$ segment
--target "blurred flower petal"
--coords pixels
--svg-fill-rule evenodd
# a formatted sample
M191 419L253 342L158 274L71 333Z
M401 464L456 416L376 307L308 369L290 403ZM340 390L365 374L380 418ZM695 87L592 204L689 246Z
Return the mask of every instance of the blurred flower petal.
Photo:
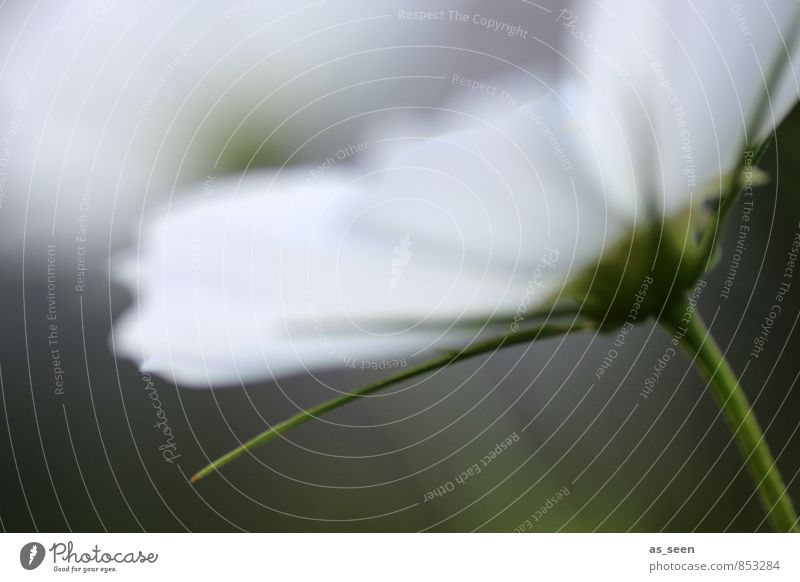
M572 141L579 136L554 94L516 112L484 119L471 129L421 138L418 133L372 144L383 164L356 164L340 168L303 168L250 174L240 183L233 179L205 186L204 202L172 209L144 234L138 256L125 262L120 275L141 300L117 327L118 352L143 362L142 367L193 385L227 384L325 367L393 367L399 359L430 349L463 345L487 330L479 322L502 318L506 332L510 321L557 297L571 270L581 270L594 261L607 236L617 237L620 224L603 221L604 203L597 189L579 179L584 173L571 165Z
M568 76L573 79L576 110L590 136L589 142L595 146L586 156L596 160L611 199L618 200L620 209L631 209L645 202L669 216L685 210L690 200L701 204L701 195L740 164L746 137L751 148L768 136L798 100L797 68L800 63L800 39L796 33L800 6L795 0L780 0L768 3L692 2L653 3L611 0L583 13L563 9L556 18L568 36L567 48L573 56ZM769 79L776 65L780 65L778 79ZM766 107L756 128L758 109Z

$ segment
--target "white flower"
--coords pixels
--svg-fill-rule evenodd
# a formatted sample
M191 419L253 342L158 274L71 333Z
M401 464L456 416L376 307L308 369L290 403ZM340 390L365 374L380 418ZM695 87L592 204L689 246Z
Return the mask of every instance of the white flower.
M655 301L667 301L672 288L684 286L698 263L696 233L704 218L702 202L723 192L728 176L738 168L744 146L763 140L797 100L797 86L789 55L797 59L798 2L790 1L743 7L736 14L721 0L712 4L609 2L578 12L553 13L554 26L563 27L565 51L562 79L556 86L535 86L529 75L496 80L502 99L482 98L479 109L466 112L445 108L437 116L403 128L378 126L365 136L366 149L319 172L313 166L259 172L215 180L200 204L178 204L154 219L118 272L137 299L113 333L116 352L141 362L142 368L193 386L224 385L332 366L375 367L446 346L464 345L479 335L502 332L532 311L568 294L600 319L621 297L627 305L656 260ZM386 288L399 240L413 240L413 260L406 262L394 289Z

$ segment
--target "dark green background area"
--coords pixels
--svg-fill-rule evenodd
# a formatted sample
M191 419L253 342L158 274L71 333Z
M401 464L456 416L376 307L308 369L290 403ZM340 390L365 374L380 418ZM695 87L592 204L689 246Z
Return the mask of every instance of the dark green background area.
M565 486L571 491L532 526L534 531L743 531L766 530L750 478L712 399L684 356L671 363L648 400L638 395L655 361L668 345L667 335L646 321L633 331L609 372L591 389L596 368L611 346L612 336L578 336L510 350L492 358L462 363L406 390L406 385L332 413L324 422L311 422L193 487L186 478L206 462L274 423L333 394L311 378L299 377L280 383L210 391L179 389L160 379L155 385L181 457L172 465L162 460L154 410L141 376L130 362L114 361L107 340L111 321L131 299L94 273L82 299L70 291L73 273L59 270L58 323L67 383L64 396L55 396L47 346L45 249L31 247L25 264L5 264L0 289L0 361L3 393L0 403L0 520L5 531L236 531L347 531L468 530L513 531ZM800 402L797 318L800 311L800 279L796 280L760 358L748 362L752 341L771 305L800 216L800 110L794 110L761 166L773 175L772 184L757 191L750 234L729 300L718 299L731 258L741 206L733 209L720 265L710 276L699 306L738 373L747 370L742 379L794 498L800 500ZM521 438L475 476L445 495L424 503L424 496L476 463L515 431ZM324 379L341 390L351 390L383 374L376 372L324 374Z

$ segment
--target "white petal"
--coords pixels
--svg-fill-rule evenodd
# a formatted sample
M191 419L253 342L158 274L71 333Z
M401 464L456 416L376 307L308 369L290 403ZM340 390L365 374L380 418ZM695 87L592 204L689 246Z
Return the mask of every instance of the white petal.
M422 348L446 331L448 322L470 307L489 315L497 297L502 297L507 284L458 264L437 265L425 258L424 245L412 240L407 261L392 246L377 248L355 238L343 229L332 229L325 216L336 206L337 198L351 192L353 187L328 175L322 187L304 181L310 176L305 168L278 175L259 175L247 180L233 196L227 190L235 185L220 185L212 201L169 213L144 239L138 264L134 259L123 265L121 275L133 289L139 287L141 302L118 327L117 348L120 353L142 361L142 367L193 384L246 381L332 365L369 366L379 355L401 356ZM429 318L446 320L431 332Z
M556 18L564 28L567 48L575 67L569 72L578 81L576 108L594 143L604 145L596 152L610 196L618 198L621 207L631 209L644 202L668 214L684 209L708 185L734 169L741 160L746 135L752 146L765 137L798 99L795 71L788 63L786 42L797 68L799 39L788 35L800 15L800 4L793 0L772 2L732 3L721 0L710 2L677 2L661 3L614 1L584 7L585 13L563 11ZM768 88L772 110L767 110L757 128L752 125ZM769 79L770 72L779 61L785 64L779 79Z
M575 118L562 101L557 87L531 102L509 103L495 102L475 112L467 113L446 109L424 127L409 127L385 140L375 140L390 150L377 172L381 180L380 197L370 190L354 200L346 216L359 212L370 213L360 228L388 243L413 230L417 239L427 240L446 253L457 248L477 264L523 271L535 264L545 247L557 247L572 258L557 265L561 279L595 261L606 237L610 242L621 236L625 217L606 207L601 188L578 155L587 145L578 146L586 138ZM505 86L510 95L528 96L515 84ZM464 125L461 131L437 132L441 126ZM449 222L461 226L463 235L442 226Z
M207 189L202 203L173 210L144 234L139 256L125 267L123 277L139 301L116 329L117 351L142 362L143 368L193 385L228 384L330 366L368 366L436 348L464 345L482 331L473 324L501 314L508 320L555 298L572 272L596 260L606 244L625 234L613 216L607 225L602 200L586 181L580 167L570 165L574 124L560 114L556 97L522 110L504 111L497 119L473 120L475 128L427 139L403 135L390 142L376 142L369 147L388 150L388 165L314 170L303 168L251 175L240 184L219 184Z

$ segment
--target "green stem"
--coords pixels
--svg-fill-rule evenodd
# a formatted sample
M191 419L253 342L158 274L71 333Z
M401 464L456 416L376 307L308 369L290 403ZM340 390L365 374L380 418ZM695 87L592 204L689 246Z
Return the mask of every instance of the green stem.
M743 189L741 178L741 172L745 169L746 156L748 152L743 152L740 163L729 179L730 183L728 191L722 193L716 210L713 217L707 223L700 239L698 256L707 257L702 269L707 272L714 260L721 238L721 230L728 213L738 199ZM751 168L755 171L766 153L774 137L774 132L762 142L756 149L751 160Z
M720 349L696 311L689 317L684 303L669 310L662 322L680 341L687 353L695 358L696 365L709 384L712 393L733 433L739 449L744 458L757 489L763 506L774 529L780 532L798 532L798 518L791 499L755 415L737 378Z
M529 343L536 340L582 330L593 329L595 325L584 322L574 322L567 325L545 324L476 343L459 351L449 352L442 356L388 378L377 381L353 392L344 394L298 413L286 420L273 426L217 459L192 476L191 481L196 482L241 456L292 429L354 400L397 383L456 362L516 344Z

